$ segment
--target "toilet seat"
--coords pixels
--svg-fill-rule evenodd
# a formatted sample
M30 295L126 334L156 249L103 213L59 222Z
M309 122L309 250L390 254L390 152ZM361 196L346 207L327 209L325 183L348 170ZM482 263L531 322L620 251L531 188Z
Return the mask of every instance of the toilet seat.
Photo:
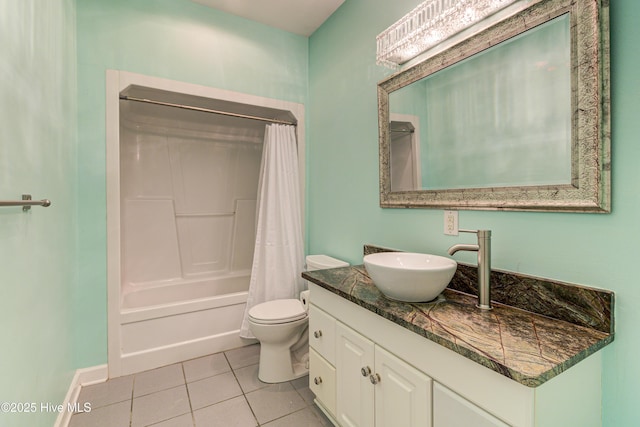
M273 300L258 304L250 309L248 314L251 321L261 324L278 324L292 322L303 319L308 315L301 301L297 299L281 299L279 300Z

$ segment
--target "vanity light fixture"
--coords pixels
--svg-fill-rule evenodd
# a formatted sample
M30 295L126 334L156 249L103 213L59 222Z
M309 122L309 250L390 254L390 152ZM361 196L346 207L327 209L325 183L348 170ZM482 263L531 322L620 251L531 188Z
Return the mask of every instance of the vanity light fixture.
M377 45L377 64L395 68L438 44L489 16L505 8L519 0L426 0L376 37Z

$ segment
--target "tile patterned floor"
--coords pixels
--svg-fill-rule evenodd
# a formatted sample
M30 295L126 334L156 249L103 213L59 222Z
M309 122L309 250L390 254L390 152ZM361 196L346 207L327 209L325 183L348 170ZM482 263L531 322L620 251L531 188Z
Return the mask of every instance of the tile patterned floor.
M259 345L252 345L124 377L116 378L100 384L84 387L79 395L79 404L91 403L91 412L73 414L69 427L136 427L143 426L166 427L208 427L212 426L231 427L324 427L332 425L313 403L313 396L308 387L308 377L280 384L266 384L258 380Z

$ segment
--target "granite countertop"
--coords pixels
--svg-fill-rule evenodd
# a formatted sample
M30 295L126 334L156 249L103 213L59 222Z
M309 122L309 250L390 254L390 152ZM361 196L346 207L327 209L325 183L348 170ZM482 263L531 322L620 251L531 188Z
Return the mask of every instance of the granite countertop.
M494 303L494 309L489 311L479 310L476 306L477 298L461 292L447 288L433 303L404 303L388 299L377 289L369 277L364 266L356 266L304 272L304 278L358 305L486 367L529 387L538 386L574 365L613 341L614 334L541 315L500 303Z

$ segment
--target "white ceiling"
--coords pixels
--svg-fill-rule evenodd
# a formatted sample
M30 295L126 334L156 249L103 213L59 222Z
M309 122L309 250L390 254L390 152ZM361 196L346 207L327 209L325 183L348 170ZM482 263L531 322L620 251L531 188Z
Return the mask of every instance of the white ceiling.
M192 0L192 1L238 16L307 37L311 35L345 0Z

